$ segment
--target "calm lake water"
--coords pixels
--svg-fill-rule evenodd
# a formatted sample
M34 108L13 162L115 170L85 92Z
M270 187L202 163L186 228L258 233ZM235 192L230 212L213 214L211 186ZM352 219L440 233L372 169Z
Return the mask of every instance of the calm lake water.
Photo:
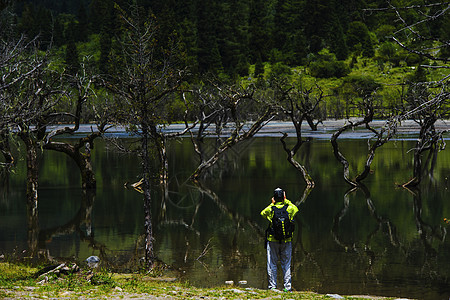
M322 293L382 295L423 299L450 299L450 240L447 236L448 225L443 218L450 218L450 150L440 152L433 173L427 175L419 189L411 191L396 186L412 178L412 140L391 141L378 150L372 166L373 173L364 181L367 189L350 190L343 178L342 167L334 157L329 139L315 139L302 147L296 158L307 167L316 184L304 201L305 185L300 173L289 164L278 137L259 137L233 148L198 188L187 180L197 163L189 138L170 141L170 199L163 199L156 184L153 195L153 217L155 229L155 248L159 259L171 266L172 272L197 286L218 286L228 280L248 282L246 287L266 288L266 253L263 246L266 223L258 214L269 203L274 188L279 186L286 190L288 199L299 205L293 253L293 287L297 290L310 290ZM96 194L82 194L79 173L74 163L63 154L46 151L42 158L40 173L39 206L39 249L46 250L51 257L83 261L91 254L102 257L102 265L111 269L132 271L139 267L142 255L143 213L142 195L134 190L125 188L123 183L140 180L140 166L137 156L121 153L99 139L93 151L93 162L98 182ZM0 254L20 253L27 248L27 227L25 184L25 164L22 160L13 174L0 182ZM340 141L341 151L350 161L353 174L362 169L367 153L367 139L348 139Z

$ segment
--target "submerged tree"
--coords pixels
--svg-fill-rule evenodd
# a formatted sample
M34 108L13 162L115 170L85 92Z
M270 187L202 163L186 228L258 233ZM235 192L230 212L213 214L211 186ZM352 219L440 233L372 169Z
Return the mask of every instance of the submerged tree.
M52 150L65 153L74 161L80 170L82 187L84 189L96 189L96 183L95 174L91 162L91 151L94 147L94 140L103 135L108 128L111 113L94 116L94 120L98 123L95 130L91 127L91 132L84 132L85 136L79 138L75 143L59 141L55 141L55 138L62 135L72 135L78 132L83 121L82 115L88 104L97 115L98 111L93 100L95 97L93 87L95 76L90 75L87 70L87 66L84 62L80 67L80 71L73 75L67 74L64 78L66 85L66 89L67 103L73 103L73 107L68 106L68 111L60 111L52 114L51 118L71 125L57 127L47 132L44 139L43 148L47 150Z
M294 158L297 153L303 144L309 141L302 138L302 125L303 121L307 121L312 130L317 130L317 125L320 120L314 123L314 118L317 113L318 108L323 98L323 91L317 86L318 91L317 95L313 95L313 88L308 89L303 87L291 86L286 90L280 92L283 96L281 109L290 119L295 128L296 134L296 143L292 148L288 148L287 144L285 140L288 136L286 132L281 139L284 151L288 154L288 160L295 168L301 172L308 188L312 188L315 184L307 169ZM286 101L286 107L284 104Z
M343 172L344 180L349 184L353 186L358 186L360 182L366 178L370 173L370 168L375 156L375 151L389 141L396 134L398 123L398 121L395 117L388 120L382 128L378 130L373 127L370 123L373 121L374 113L374 104L372 96L368 96L361 104L361 110L365 112L364 118L355 122L348 120L346 124L337 130L331 137L331 143L333 147L333 152L336 158L343 166ZM345 156L340 152L339 148L338 139L341 134L348 130L353 130L363 125L370 132L374 134L373 138L369 139L369 146L368 153L363 171L355 176L354 179L350 177L349 163Z
M405 111L403 115L403 119L412 119L421 127L413 151L413 157L414 161L412 178L401 186L408 187L417 186L422 180L424 174L428 171L431 178L435 164L436 166L438 152L445 149L446 144L442 136L447 130L437 130L436 123L439 119L443 119L448 113L447 103L449 102L450 93L447 91L438 90L434 93L428 88L428 84L424 83L418 83L411 85L405 98ZM423 157L428 151L428 156L424 163Z
M217 163L218 160L230 149L238 144L251 138L268 122L273 118L274 113L273 106L269 103L256 98L252 87L245 89L238 87L213 85L212 93L202 94L201 90L194 91L201 93L194 98L198 100L196 121L199 125L196 139L190 129L191 139L195 150L199 156L200 160L198 167L191 176L194 181L198 181L205 171ZM216 135L218 143L210 155L206 155L201 149L207 132L208 127L214 123L214 131L211 133ZM252 117L241 112L248 112L252 106L257 111L255 121L248 121Z
M439 120L448 118L448 106L450 99L448 84L450 76L447 72L434 72L450 69L448 51L450 47L450 37L448 27L441 30L432 30L433 27L441 28L441 24L447 24L450 11L450 3L444 2L412 5L404 7L394 6L391 2L387 2L386 8L372 9L366 11L379 11L393 14L400 25L400 29L392 33L392 39L401 47L413 55L418 56L421 60L416 77L409 83L404 105L401 112L400 120L412 119L421 127L414 151L414 157L413 178L402 186L414 186L420 183L424 172L422 156L428 150L430 154L428 159L431 163L430 167L431 171L436 159L437 152L444 149L445 145L442 138L443 131L436 130L435 124ZM430 80L423 73L425 69L430 70L434 78ZM411 18L412 14L416 17Z
M180 68L177 52L176 43L161 46L156 38L157 27L154 20L148 17L141 6L133 5L129 14L119 8L125 30L120 38L123 51L121 55L123 66L111 79L106 81L106 87L113 91L117 96L116 111L116 121L127 126L128 130L140 138L140 157L142 165L142 189L144 197L145 257L148 270L153 268L155 260L153 245L154 240L151 211L151 192L150 182L152 177L151 164L153 160L151 147L154 147L157 151L162 170L161 175L162 180L167 180L167 172L166 141L159 125L164 121L164 110L169 101L181 84L183 72Z
M40 156L44 149L50 149L65 152L73 158L80 168L82 175L83 188L95 187L95 181L92 170L88 162L89 156L78 151L81 147L73 148L69 143L55 142L51 138L64 133L73 134L79 129L82 108L85 104L89 87L82 86L81 81L77 81L79 93L75 100L71 99L66 83L68 78L54 66L50 66L51 59L50 51L44 52L39 51L39 37L30 40L23 36L16 40L13 36L1 31L2 40L1 44L0 67L2 74L0 81L1 112L0 133L0 149L5 159L5 165L10 166L16 161L12 155L11 142L18 138L23 142L26 161L27 178L26 185L30 249L30 255L34 257L37 253L37 234L39 230L38 217L38 187ZM74 127L66 127L52 131L48 130L49 126L63 121L74 122ZM99 135L95 134L86 139L92 144L93 138ZM74 113L70 111L74 102ZM87 88L82 93L83 88Z
M38 52L37 47L31 46L16 57L20 57L20 67L16 68L17 74L15 79L6 84L3 92L6 110L4 128L7 132L11 133L13 128L18 137L21 139L25 146L26 167L27 173L26 188L29 231L30 251L29 255L33 256L37 255L38 201L38 182L39 156L41 152L41 147L45 134L45 129L47 125L48 117L63 95L59 85L58 76L47 69L47 57Z

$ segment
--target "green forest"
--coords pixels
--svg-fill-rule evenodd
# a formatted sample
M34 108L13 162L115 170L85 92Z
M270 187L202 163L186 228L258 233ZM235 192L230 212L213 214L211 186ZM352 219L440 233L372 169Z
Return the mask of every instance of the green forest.
M249 66L263 63L278 64L289 67L308 66L312 68L311 75L318 77L342 77L350 73L351 65L337 63L352 58L353 62L359 58L369 58L381 64L417 66L421 62L419 57L397 48L390 37L406 25L399 22L394 11L381 13L369 9L386 8L389 3L383 0L349 1L332 0L290 1L262 0L200 1L196 0L174 1L143 0L137 1L157 24L159 41L166 41L176 37L183 46L192 72L201 74L210 73L232 79L249 75L257 77L261 71L258 67L249 74ZM56 47L68 48L71 42L75 42L77 50L66 54L66 63L73 64L83 55L94 55L100 72L113 72L115 41L121 30L120 9L128 9L131 1L119 0L66 1L36 0L32 1L20 1L14 6L17 17L17 30L30 36L40 35L44 43L52 41ZM427 35L432 35L439 40L447 40L450 36L450 18L447 13L445 17L424 25ZM402 7L425 4L430 1L408 0L404 1L392 1L391 5ZM404 17L410 25L420 20L420 12L409 11ZM324 66L315 66L321 59L329 60L335 64L324 70ZM441 5L429 8L429 14L442 9ZM323 58L320 53L325 48L330 54ZM448 56L448 49L440 54Z
M87 56L94 73L106 76L117 74L123 66L123 45L120 40L126 32L123 15L131 13L133 5L139 6L141 18L152 24L155 29L152 39L163 55L175 50L180 59L178 66L189 70L189 76L183 79L189 84L201 82L213 78L223 83L246 85L255 83L262 89L275 80L296 81L304 87L319 85L326 95L327 108L321 111L321 118L332 117L341 118L355 116L353 100L377 91L383 105L390 112L380 111L379 117L386 117L397 104L403 93L401 85L412 81L419 82L437 80L447 75L448 69L423 70L422 64L447 64L449 55L450 21L447 4L437 4L421 0L386 1L382 0L351 1L327 0L269 0L185 1L167 0L163 1L89 0L78 1L36 0L32 1L2 1L3 8L10 4L13 28L16 35L23 34L29 38L38 36L40 50L52 49L52 58L65 66L65 71L74 74L80 70L80 65ZM184 109L180 103L172 103L170 119L179 121L182 117ZM411 51L411 49L433 49L433 60L421 51ZM414 30L404 29L413 24ZM424 15L428 16L425 23Z

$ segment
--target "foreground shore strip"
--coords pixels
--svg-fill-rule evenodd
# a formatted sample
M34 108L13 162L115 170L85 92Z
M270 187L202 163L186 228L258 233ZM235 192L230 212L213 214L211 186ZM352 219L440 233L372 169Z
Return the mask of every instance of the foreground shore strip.
M351 296L334 294L319 294L308 291L296 291L288 293L277 291L272 291L250 288L243 288L239 286L227 286L212 288L199 288L190 286L188 282L178 282L175 278L163 277L154 277L143 274L120 274L110 273L105 270L82 270L76 273L60 276L53 276L47 275L43 280L41 276L36 276L39 268L8 263L0 263L0 299L46 299L50 298L65 299L312 299L399 299L394 297L382 297L366 295L355 295Z

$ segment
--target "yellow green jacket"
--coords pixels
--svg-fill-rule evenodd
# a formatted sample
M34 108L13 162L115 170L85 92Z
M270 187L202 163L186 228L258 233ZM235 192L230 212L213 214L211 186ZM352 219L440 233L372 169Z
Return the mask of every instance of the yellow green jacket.
M285 205L287 204L288 205L287 210L290 220L293 221L293 219L298 211L298 208L292 202L287 199L285 199L285 200L281 202L277 202L274 204L272 203L269 205L264 209L260 213L263 218L267 219L270 223L272 222L273 214L272 206L276 206L277 208L281 208ZM272 236L274 235L269 234L267 238L268 241L278 241ZM288 242L292 241L292 238L288 238L282 242Z

